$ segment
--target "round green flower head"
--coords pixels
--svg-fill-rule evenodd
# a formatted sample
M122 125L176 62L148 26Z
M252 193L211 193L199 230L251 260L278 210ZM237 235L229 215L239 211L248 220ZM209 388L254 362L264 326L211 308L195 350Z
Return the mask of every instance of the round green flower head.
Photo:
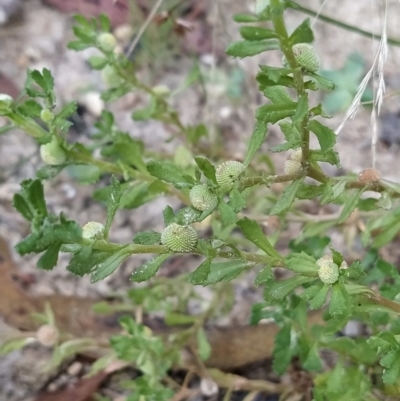
M54 115L51 111L47 109L43 109L40 114L40 117L44 122L49 123L53 120L54 116Z
M116 38L115 38L113 34L109 33L102 33L97 37L98 44L101 49L106 52L110 52L114 50L117 44Z
M229 192L233 187L240 177L244 172L246 167L243 163L236 161L226 161L218 166L216 170L216 179L221 189L225 192Z
M174 223L172 223L163 230L161 237L161 243L167 246L171 251L178 252L191 252L195 248L198 238L196 230L190 226L184 226Z
M320 280L324 283L329 285L337 282L339 278L339 267L333 262L332 255L326 255L316 261L319 268L318 273Z
M0 115L3 115L11 111L11 106L13 102L13 98L7 94L0 93Z
M50 142L40 146L40 152L43 162L49 165L59 165L64 164L67 158L65 151L63 150L55 136L53 136Z
M217 206L218 202L218 198L211 190L207 185L202 184L196 185L190 190L189 195L190 200L193 207L198 210L203 211L213 209Z
M87 239L100 239L104 237L105 228L103 224L98 222L90 221L83 226L82 231L82 238Z
M296 60L299 65L306 70L311 72L315 72L319 70L320 66L320 59L318 55L313 46L307 43L299 43L294 45L292 49ZM288 65L285 55L282 60L284 66Z

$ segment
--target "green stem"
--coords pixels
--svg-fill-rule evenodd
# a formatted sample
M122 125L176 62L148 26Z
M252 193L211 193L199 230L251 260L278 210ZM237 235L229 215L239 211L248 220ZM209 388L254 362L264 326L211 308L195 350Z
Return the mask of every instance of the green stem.
M10 115L6 116L9 120L13 122L17 127L23 130L31 136L38 139L49 135L49 132L48 132L39 126L34 120L15 113L11 113Z
M382 36L378 34L375 34L371 32L363 30L354 26L347 24L333 18L327 16L323 14L320 14L306 7L302 6L297 3L293 1L288 0L287 3L288 6L293 9L304 13L313 17L318 17L318 19L322 21L336 26L351 32L353 32L365 37L371 38L377 40L381 40ZM392 38L387 38L387 43L396 46L400 46L400 41Z

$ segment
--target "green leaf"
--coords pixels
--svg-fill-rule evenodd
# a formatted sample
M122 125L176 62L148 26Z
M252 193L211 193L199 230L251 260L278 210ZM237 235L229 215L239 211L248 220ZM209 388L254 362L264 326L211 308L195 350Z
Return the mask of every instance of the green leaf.
M276 373L280 375L284 374L291 361L292 356L291 343L291 324L286 323L275 336L275 343L273 351L273 369Z
M246 27L241 27L239 31L242 38L248 41L260 41L258 40L277 38L278 36L273 30L265 28L253 26L244 26Z
M307 75L311 77L318 82L321 88L330 90L334 90L336 86L332 81L315 73L310 73L312 72L307 71Z
M316 120L312 120L309 125L309 129L316 135L320 145L321 150L324 152L328 150L333 148L336 143L336 136L335 132L331 129L325 126Z
M311 19L307 18L296 28L294 32L290 35L289 40L290 45L292 46L299 43L312 43L314 40L314 35L312 30L310 26L310 20Z
M267 133L267 128L268 130L267 124L263 124L259 122L257 122L254 129L248 148L245 160L244 161L245 166L248 166L253 157L264 141Z
M261 228L255 220L251 220L246 217L237 222L238 227L239 226L245 237L247 239L253 243L259 248L263 250L267 255L280 259L283 258L275 249L270 243Z
M254 41L240 41L231 43L226 50L226 54L234 57L238 57L243 58L253 56L269 50L279 50L279 43L277 39L264 39L266 40Z
M256 16L245 14L236 14L233 16L233 20L238 23L248 23L259 22L259 20Z
M343 284L339 283L335 283L332 287L332 292L331 299L329 307L329 312L331 316L341 315L345 315L349 316L352 307L350 295L347 292Z
M39 259L37 263L37 267L41 269L47 270L51 270L52 269L56 266L58 259L58 254L62 245L61 242L56 242L52 244L51 244L46 251Z
M340 224L344 222L351 214L354 210L364 190L365 189L361 188L356 190L349 196L347 198L342 211L340 215L338 220L338 224Z
M93 70L102 70L108 63L109 62L107 58L103 56L91 56L88 60L89 64Z
M13 198L13 206L26 220L31 221L32 221L34 217L34 213L31 209L25 197L23 197L20 193L16 193Z
M326 298L328 293L331 287L322 283L321 282L321 286L319 290L315 295L309 302L310 306L310 309L314 310L319 309L325 304Z
M201 326L200 328L197 332L198 355L202 361L206 361L210 357L212 349L208 340L205 332L203 328Z
M160 244L161 240L161 234L152 230L150 231L140 232L136 234L133 240L135 244L145 245L149 245Z
M18 105L17 109L19 113L23 114L24 116L28 116L34 118L39 118L42 110L42 106L32 99L29 99L24 102L23 103Z
M287 117L294 115L297 105L294 101L293 103L279 104L269 104L261 106L257 109L255 115L257 120L265 124L268 123L275 123Z
M191 284L196 285L207 285L207 279L210 273L211 269L211 259L207 259L197 267L193 272L189 274L188 278L188 282Z
M212 262L210 266L210 273L207 278L207 285L215 284L222 281L230 281L236 278L242 272L250 267L249 263L247 261L239 260L233 260L226 262Z
M71 177L77 181L82 184L92 184L97 182L100 178L102 171L98 167L91 165L71 165L66 168Z
M115 253L99 264L97 268L91 277L91 282L94 283L104 279L113 273L118 267L126 258L130 256L129 251L124 247Z
M393 384L397 382L399 378L400 374L400 350L396 350L393 359L393 364L389 367L391 368L385 368L383 371L383 376L382 376L384 384Z
M340 167L340 161L339 154L331 149L329 150L324 152L320 150L311 150L310 155L312 161L321 162L325 162L335 166Z
M159 161L150 161L146 166L149 173L160 180L168 182L173 184L176 188L180 189L190 187L195 184L195 180L191 177L182 173L181 169L170 163Z
M302 140L301 135L299 131L296 126L292 123L287 121L283 121L279 122L279 125L283 134L284 134L285 138L288 142L298 142Z
M303 181L303 177L295 180L285 189L275 205L270 212L271 215L277 215L282 213L290 208L296 196L298 190Z
M288 279L277 281L272 282L266 284L264 292L264 299L267 301L281 301L290 293L295 289L308 282L314 279L302 276L301 276L295 276Z
M36 177L41 180L51 179L52 178L56 177L65 167L65 165L52 166L50 165L46 165L37 170L36 173Z
M97 250L93 250L92 245L81 248L71 259L67 267L67 270L76 275L81 277L92 272L94 268L103 262L110 257L110 253Z
M133 272L131 276L131 280L137 282L141 282L146 281L155 276L155 275L163 263L172 254L168 253L166 254L160 254L155 257L144 264Z
M120 204L121 197L123 192L121 188L120 182L113 175L111 178L110 190L109 197L107 203L107 218L105 226L105 237L107 240L109 231L117 210Z
M277 104L288 104L292 102L293 102L293 100L287 92L285 87L283 86L276 85L274 86L267 87L262 90L262 91L265 97L267 97L272 103Z
M36 179L37 180L26 180L21 183L23 190L24 195L29 203L36 213L43 217L47 216L47 209L45 201L44 196L43 186L40 180Z
M230 200L229 201L229 206L237 213L239 213L246 205L246 199L243 195L238 189L236 185L235 185L233 189L231 191L229 195Z
M338 198L344 191L346 188L347 180L344 178L340 180L332 187L328 185L327 185L323 195L322 194L321 200L321 204L323 205L332 202Z
M189 225L196 222L200 221L202 217L203 214L204 213L196 209L191 206L190 206L179 210L176 214L174 218L174 222L181 225Z
M254 283L257 287L258 286L267 282L273 278L274 276L272 271L271 266L267 265L260 270L255 279Z
M301 123L308 114L308 95L309 94L305 93L300 96L300 97L297 104L295 113L292 118L293 125L294 124L296 124Z
M168 205L164 210L163 213L164 222L165 226L167 226L174 222L175 216L173 209Z
M232 207L224 202L219 202L218 207L218 209L220 213L221 219L224 225L227 226L236 222L238 218L237 214Z
M215 168L206 158L200 157L195 157L195 161L200 170L201 170L206 178L215 183L217 183L215 173Z
M317 343L314 343L310 348L307 356L303 364L304 369L308 370L309 371L318 371L322 369L322 364L320 356L318 350L319 352L319 347Z
M392 241L395 236L400 232L400 221L398 220L394 220L389 224L383 227L384 228L382 232L375 237L372 242L372 247L378 249L388 243Z
M304 252L299 253L294 253L289 256L286 261L285 264L286 267L294 272L302 274L307 276L314 277L318 276L318 267L314 258Z

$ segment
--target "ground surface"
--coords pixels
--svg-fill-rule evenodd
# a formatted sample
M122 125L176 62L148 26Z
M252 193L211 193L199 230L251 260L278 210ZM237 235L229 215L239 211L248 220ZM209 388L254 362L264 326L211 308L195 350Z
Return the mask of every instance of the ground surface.
M204 121L221 127L227 154L239 159L244 155L245 142L250 136L254 122L253 111L261 103L253 78L260 63L280 64L280 55L274 54L248 60L229 60L221 51L229 42L238 38L237 27L231 20L231 15L247 9L240 1L219 0L208 5L205 21L211 28L202 31L205 45L197 50L201 68L207 76L213 73L210 60L218 60L214 74L219 80L206 86L207 94L206 103L201 88L194 86L173 99L174 105L181 114L184 122ZM16 18L0 27L0 72L6 75L19 89L23 85L26 69L48 67L54 74L60 103L77 99L90 110L84 118L89 129L103 105L98 100L98 92L103 87L99 74L90 70L87 64L91 51L77 53L67 50L65 45L71 37L72 19L69 15L43 4L38 0L22 1L22 8ZM26 234L28 227L11 206L12 195L18 190L20 180L32 177L40 162L37 145L23 133L13 132L0 137L0 234L13 245ZM35 267L35 258L14 255L21 273L33 277L28 290L33 294L45 294L58 293L83 296L105 295L113 291L122 291L132 285L127 279L133 270L143 262L142 258L133 259L108 279L95 285L89 283L89 279L77 279L64 270L66 260L61 260L58 267L51 272L40 272ZM68 174L64 173L45 185L47 200L55 212L65 211L70 217L83 224L90 220L105 221L105 209L91 200L92 186L79 186ZM336 27L316 22L316 48L320 52L324 69L339 69L350 53L356 50L362 54L368 67L372 64L378 43ZM356 117L348 122L339 136L337 146L344 170L356 172L371 166L370 141L372 133L369 112L361 109ZM171 152L178 146L178 142L165 143L170 135L163 126L154 122L133 123L130 117L131 107L144 101L139 95L131 95L109 106L115 114L120 128L143 140L149 148ZM178 206L175 200L165 199L155 201L137 210L118 212L111 237L115 242L130 242L135 231L147 229L161 230L162 226L162 211L167 203ZM382 28L382 2L375 2L372 17L370 1L330 0L322 12L364 29L379 32ZM193 66L191 58L185 50L177 63L166 57L164 69L161 59L155 61L158 67L155 75L146 70L139 72L153 84L163 83L173 89L180 84ZM383 176L394 181L400 181L400 160L397 146L386 147L378 143L376 163ZM252 280L245 278L237 285L235 315L239 323L247 322L250 303L261 296L252 290ZM400 83L399 67L400 48L390 47L388 60L385 67L389 91L398 90ZM226 96L226 77L229 71L239 67L245 72L245 84L238 99L233 100ZM388 36L400 38L398 19L400 8L397 0L389 1ZM10 376L1 375L13 363L18 365L18 356L14 362L7 358L0 359L0 400L5 381L12 387ZM18 392L7 392L9 401L26 400L32 394L19 388ZM383 103L383 114L399 111L397 97ZM294 28L305 16L291 12L288 19L290 29ZM383 122L396 134L398 122L392 115ZM268 145L279 143L278 133L272 128ZM341 114L330 121L331 128L336 128L342 119ZM278 171L282 171L282 157L273 155ZM317 10L320 1L299 1ZM38 355L45 360L47 354L44 350ZM84 141L86 132L76 133ZM177 268L186 271L190 266Z

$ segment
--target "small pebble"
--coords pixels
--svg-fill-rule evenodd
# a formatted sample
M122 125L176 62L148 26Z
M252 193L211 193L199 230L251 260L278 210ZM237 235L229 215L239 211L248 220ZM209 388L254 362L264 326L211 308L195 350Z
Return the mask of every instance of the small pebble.
M77 361L75 361L68 367L67 372L70 376L77 376L81 373L83 368L83 364Z

